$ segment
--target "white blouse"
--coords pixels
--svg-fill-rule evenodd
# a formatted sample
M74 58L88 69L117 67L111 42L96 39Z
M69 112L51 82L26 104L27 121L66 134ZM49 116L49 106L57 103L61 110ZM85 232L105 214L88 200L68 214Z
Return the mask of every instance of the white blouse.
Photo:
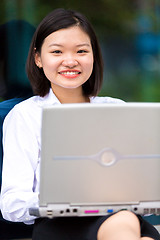
M33 224L35 217L29 215L28 209L31 207L38 207L39 197L38 199L39 191L39 173L41 146L41 126L42 108L46 105L60 104L59 100L56 97L50 88L50 92L45 97L35 96L28 99L16 105L9 113L5 119L3 126L3 146L4 152L2 177L1 202L1 210L3 217L7 220L17 222L23 222L27 224ZM90 103L122 103L123 101L114 98L106 97L94 97L90 98Z

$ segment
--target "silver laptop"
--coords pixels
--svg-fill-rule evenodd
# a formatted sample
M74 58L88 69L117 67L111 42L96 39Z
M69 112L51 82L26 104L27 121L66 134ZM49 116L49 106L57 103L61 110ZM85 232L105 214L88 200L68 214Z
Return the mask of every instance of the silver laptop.
M41 217L80 216L94 216L110 214L123 209L126 209L142 215L147 214L153 214L160 215L160 103L138 103L116 104L89 104L62 104L44 108L43 112L42 129L42 147L41 160L40 183L40 195L39 208L34 208L30 209L30 214Z

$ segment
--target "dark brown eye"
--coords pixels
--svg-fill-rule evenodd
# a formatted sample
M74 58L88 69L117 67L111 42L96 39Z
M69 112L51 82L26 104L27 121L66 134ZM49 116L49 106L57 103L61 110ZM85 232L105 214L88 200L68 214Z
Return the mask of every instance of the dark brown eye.
M87 51L85 50L79 50L78 53L87 53Z
M63 53L59 50L55 50L54 52L53 50L53 53L58 54Z

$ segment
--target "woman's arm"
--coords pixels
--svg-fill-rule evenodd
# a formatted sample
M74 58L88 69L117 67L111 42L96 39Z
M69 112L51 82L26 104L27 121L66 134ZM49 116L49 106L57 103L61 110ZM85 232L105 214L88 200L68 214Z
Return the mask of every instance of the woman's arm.
M22 107L16 106L7 116L4 122L3 129L3 147L4 151L3 164L2 178L1 201L1 209L3 217L7 220L11 221L20 222L24 222L29 224L33 223L34 217L29 215L28 209L33 206L38 206L38 190L39 176L40 144L38 140L38 134L40 130L39 125L34 119L36 119L36 112L28 114ZM38 122L41 120L39 118Z

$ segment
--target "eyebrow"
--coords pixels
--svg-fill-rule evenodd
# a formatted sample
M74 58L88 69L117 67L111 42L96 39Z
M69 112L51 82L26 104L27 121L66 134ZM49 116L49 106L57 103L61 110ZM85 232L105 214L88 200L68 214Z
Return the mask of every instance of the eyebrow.
M50 47L54 46L63 47L63 45L54 43L53 43L48 46Z
M84 44L78 44L77 47L81 47L86 46L90 47L91 45L87 43L82 43Z
M75 46L77 47L81 47L85 46L90 47L91 45L87 43L82 43L84 44L79 44ZM63 45L55 43L53 43L48 46L50 47L54 46L59 47L65 47Z

